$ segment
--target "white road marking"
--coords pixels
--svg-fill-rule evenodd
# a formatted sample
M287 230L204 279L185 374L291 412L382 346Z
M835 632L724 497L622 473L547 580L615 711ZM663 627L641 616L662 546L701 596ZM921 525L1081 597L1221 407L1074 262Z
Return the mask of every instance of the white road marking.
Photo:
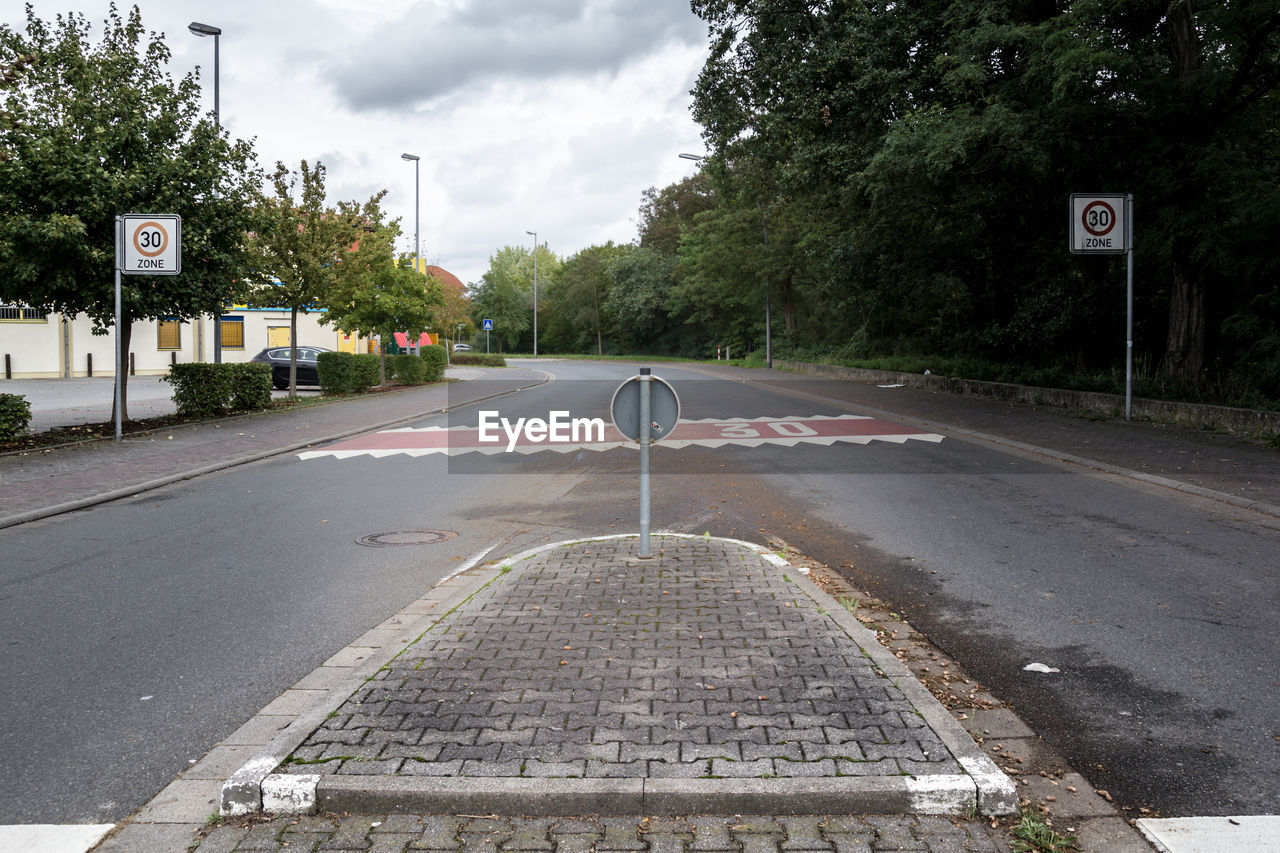
M1169 819L1140 819L1136 825L1161 853L1221 853L1226 850L1235 853L1275 853L1280 850L1280 816L1264 815L1258 816L1173 818Z
M16 825L0 826L0 853L84 853L96 845L116 825L112 824L96 825Z

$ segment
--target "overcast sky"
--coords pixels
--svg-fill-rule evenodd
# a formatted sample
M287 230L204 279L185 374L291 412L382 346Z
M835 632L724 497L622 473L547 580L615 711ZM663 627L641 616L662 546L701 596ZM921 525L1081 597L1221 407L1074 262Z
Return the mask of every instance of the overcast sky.
M468 283L479 281L493 252L505 245L532 245L531 230L562 258L593 243L633 241L642 190L675 182L697 168L677 153L702 151L700 130L690 117L690 91L706 52L706 28L690 11L688 0L149 0L139 3L145 27L164 33L175 79L199 64L209 110L213 105L213 39L192 36L186 26L194 20L221 27L221 118L232 136L255 139L259 163L269 171L278 159L296 170L299 160L322 161L328 169L328 199L362 200L385 187L385 210L402 221L401 251L412 251L414 224L414 166L399 156L406 152L420 155L422 254ZM51 21L59 12L84 12L99 36L108 0L33 0L37 15ZM6 24L26 28L20 0L2 0Z

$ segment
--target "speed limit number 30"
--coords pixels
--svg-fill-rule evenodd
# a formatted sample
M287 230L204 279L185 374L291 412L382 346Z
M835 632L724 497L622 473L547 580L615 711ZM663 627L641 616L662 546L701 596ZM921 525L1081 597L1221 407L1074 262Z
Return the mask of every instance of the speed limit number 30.
M175 275L181 271L181 218L176 215L148 215L126 214L121 217L122 223L120 253L122 273L140 275Z
M1074 194L1070 198L1071 220L1071 243L1070 248L1073 253L1123 253L1127 251L1126 196L1119 195Z

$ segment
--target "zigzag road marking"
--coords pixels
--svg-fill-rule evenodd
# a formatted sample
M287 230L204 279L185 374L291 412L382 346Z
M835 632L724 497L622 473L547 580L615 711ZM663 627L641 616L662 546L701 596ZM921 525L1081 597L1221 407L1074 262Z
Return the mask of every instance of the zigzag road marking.
M865 445L875 441L903 444L909 441L942 442L943 436L904 425L864 416L840 415L680 420L661 445L667 448L740 446L747 447L774 446L792 447L803 444L832 445L838 443ZM528 454L549 451L564 453L585 450L601 451L638 445L622 436L611 424L605 424L602 436L597 429L594 441L582 441L583 435L570 436L567 425L560 436L544 428L542 438L520 431L513 442L504 431L490 432L484 442L479 427L465 426L392 429L343 441L320 450L308 450L297 455L304 460L328 457L343 459L359 456L385 457L395 455L422 456L435 454L456 455L471 453L494 454L509 452Z

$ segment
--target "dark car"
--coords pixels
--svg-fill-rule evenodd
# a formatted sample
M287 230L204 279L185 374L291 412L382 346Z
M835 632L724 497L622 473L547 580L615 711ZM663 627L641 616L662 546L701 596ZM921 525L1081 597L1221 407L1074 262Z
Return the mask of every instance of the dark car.
M291 347L285 346L265 349L253 357L250 361L272 365L272 384L278 389L284 390L289 387ZM332 351L324 348L308 346L298 346L297 350L296 385L318 385L317 359L320 353Z

